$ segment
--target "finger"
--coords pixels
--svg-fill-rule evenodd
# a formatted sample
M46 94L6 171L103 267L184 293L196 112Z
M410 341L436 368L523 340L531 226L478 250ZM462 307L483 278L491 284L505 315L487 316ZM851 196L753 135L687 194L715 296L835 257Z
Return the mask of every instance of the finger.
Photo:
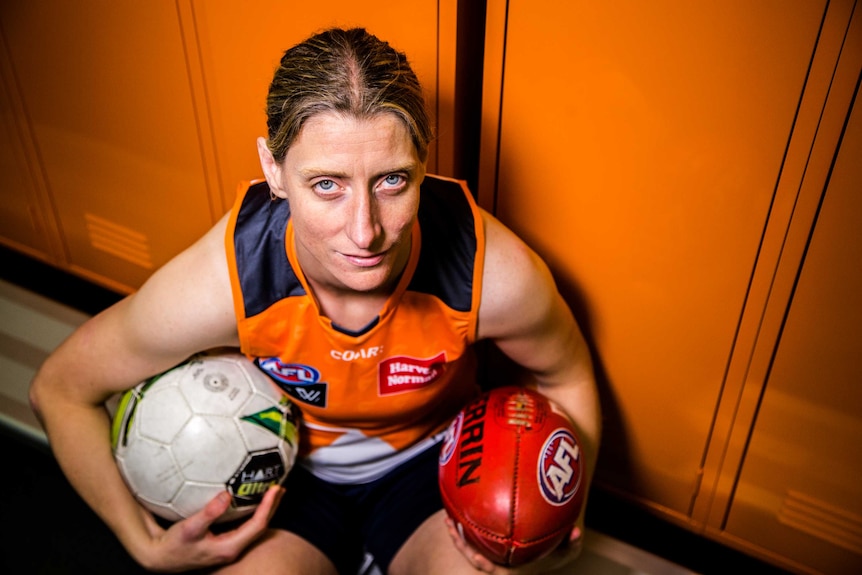
M479 553L474 551L472 558L472 563L475 568L482 572L489 573L493 573L496 567L494 563L484 556Z
M252 518L254 520L260 521L265 526L272 518L277 510L283 496L285 492L285 488L275 483L267 489L261 501Z
M222 539L232 539L234 543L244 548L264 533L270 520L276 511L279 503L285 491L284 488L278 485L273 485L268 488L253 515L245 521L235 530L222 535Z
M199 538L209 531L210 526L222 515L227 511L231 503L231 495L226 491L222 491L207 503L202 510L190 516L182 522L184 526L184 532L191 538Z
M445 520L447 527L456 547L473 567L479 571L489 573L493 572L496 565L470 545L466 540L462 532L451 518L447 517Z
M272 485L268 490L264 497L264 499L270 498L272 501L269 516L271 519L272 514L276 511L286 491L284 487L280 485Z
M211 543L217 547L220 561L231 560L236 557L263 534L267 530L268 523L275 511L285 489L278 485L272 485L265 493L254 514L240 524L234 529L220 533L211 539ZM220 497L215 497L199 515L188 518L194 518L201 537L209 533L208 528L227 508ZM225 493L228 504L230 500L229 494Z
M567 558L567 562L573 560L581 554L584 546L584 536L585 532L583 528L577 525L571 532L568 539L561 548Z

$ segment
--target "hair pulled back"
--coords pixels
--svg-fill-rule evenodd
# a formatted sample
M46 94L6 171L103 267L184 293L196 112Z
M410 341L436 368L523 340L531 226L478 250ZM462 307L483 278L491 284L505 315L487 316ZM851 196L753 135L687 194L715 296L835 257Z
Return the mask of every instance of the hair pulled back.
M345 29L332 28L315 35L285 52L271 82L267 99L268 146L276 161L281 162L308 119L321 112L334 112L364 119L384 113L393 113L406 124L421 161L426 161L432 130L421 87L405 55L361 28Z

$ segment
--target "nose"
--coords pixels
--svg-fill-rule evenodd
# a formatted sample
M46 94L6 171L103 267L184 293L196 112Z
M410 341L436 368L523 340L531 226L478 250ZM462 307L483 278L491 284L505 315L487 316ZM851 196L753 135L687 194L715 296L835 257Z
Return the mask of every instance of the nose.
M346 233L356 247L365 250L373 250L376 244L383 234L379 216L379 207L373 195L368 192L354 194L351 204Z

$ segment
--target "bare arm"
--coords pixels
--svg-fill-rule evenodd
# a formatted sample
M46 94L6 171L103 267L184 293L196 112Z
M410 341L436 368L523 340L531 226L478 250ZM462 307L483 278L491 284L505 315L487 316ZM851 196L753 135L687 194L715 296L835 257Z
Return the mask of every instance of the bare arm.
M571 311L561 296L545 263L514 234L489 214L485 214L486 234L486 255L481 306L479 316L479 338L490 338L504 354L528 371L538 390L561 406L576 425L582 444L587 472L585 489L589 489L590 479L595 466L601 431L601 417L590 352ZM583 511L577 526L583 530Z
M482 302L479 319L479 338L490 338L507 356L530 372L540 392L559 403L576 424L588 454L595 458L600 436L600 414L590 352L570 309L557 290L555 283L545 263L521 240L490 215L486 214L486 233L487 243Z
M196 352L218 346L237 345L236 328L223 242L225 223L224 218L204 237L161 269L137 292L89 320L56 349L39 370L31 386L31 401L45 428L53 451L68 479L85 500L108 525L135 558L150 569L165 570L212 563L225 558L210 557L212 550L193 546L175 536L166 536L132 497L119 474L111 452L108 417L103 404L110 396L174 365ZM195 519L205 532L209 515ZM210 505L209 514L218 514L220 505ZM230 555L232 551L218 550L218 554Z

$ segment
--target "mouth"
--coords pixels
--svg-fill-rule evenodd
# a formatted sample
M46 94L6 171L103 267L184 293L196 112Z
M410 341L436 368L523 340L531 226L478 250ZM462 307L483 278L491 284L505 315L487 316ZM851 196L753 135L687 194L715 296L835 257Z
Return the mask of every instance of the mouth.
M379 265L385 257L386 253L383 253L366 256L360 255L342 254L342 257L354 266L362 268L370 268Z

